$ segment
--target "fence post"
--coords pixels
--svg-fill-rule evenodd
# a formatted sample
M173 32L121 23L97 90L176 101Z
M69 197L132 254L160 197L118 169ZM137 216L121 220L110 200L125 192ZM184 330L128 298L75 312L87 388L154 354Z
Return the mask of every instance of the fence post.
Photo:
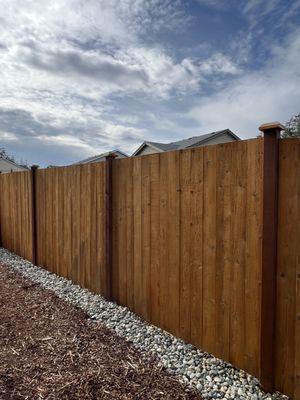
M104 294L107 299L112 300L112 244L112 181L112 176L113 160L115 157L115 153L110 153L106 156L105 169L105 256L106 260L105 271L105 279L106 277L105 286L105 294Z
M261 327L260 338L261 354L260 365L261 381L265 390L272 392L274 387L275 337L276 291L277 250L277 230L278 208L278 152L280 133L284 127L278 122L260 125L259 130L263 132L263 208L262 259L261 314Z
M36 208L36 172L39 166L35 165L34 164L31 168L31 196L32 196L31 200L31 205L32 227L32 263L35 265L37 261L37 229Z

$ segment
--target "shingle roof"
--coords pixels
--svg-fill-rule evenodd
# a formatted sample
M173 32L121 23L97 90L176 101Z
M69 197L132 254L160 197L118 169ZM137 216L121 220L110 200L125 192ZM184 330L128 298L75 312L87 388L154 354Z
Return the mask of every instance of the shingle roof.
M14 161L8 158L4 157L0 155L0 159L3 160L8 163L20 168L23 168L25 170L29 170L29 168L25 165L18 164Z
M71 165L73 165L84 164L96 162L101 159L102 159L111 154L119 154L119 155L124 157L128 157L126 154L121 151L117 149L115 150L114 150L100 154L86 158L86 159L79 161Z
M174 143L168 143L150 142L148 141L144 143L146 143L151 145L163 151L177 150L177 145Z
M202 142L207 141L214 136L218 136L224 133L229 133L239 141L239 137L234 134L233 132L228 129L217 131L206 134L201 135L192 137L174 142L167 143L163 143L146 141L137 149L133 155L138 154L145 145L149 145L159 150L164 151L169 151L183 149L187 148L192 147Z

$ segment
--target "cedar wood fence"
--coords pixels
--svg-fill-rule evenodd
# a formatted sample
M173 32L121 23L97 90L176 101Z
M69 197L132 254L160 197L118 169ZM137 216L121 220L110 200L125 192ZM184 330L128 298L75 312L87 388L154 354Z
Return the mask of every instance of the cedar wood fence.
M300 139L278 139L279 127L265 128L264 138L123 159L110 159L101 163L46 169L33 169L28 172L0 174L0 226L2 245L27 259L129 308L152 323L245 370L261 379L267 390L278 390L300 400L300 142Z

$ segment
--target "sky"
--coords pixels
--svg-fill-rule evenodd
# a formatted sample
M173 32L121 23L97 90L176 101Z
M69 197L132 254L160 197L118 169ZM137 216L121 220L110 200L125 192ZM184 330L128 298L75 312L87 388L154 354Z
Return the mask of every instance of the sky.
M0 147L4 147L20 161L42 166L69 164L90 156L118 148L130 155L144 140L167 142L229 128L243 139L257 136L259 124L274 121L287 122L292 116L300 112L300 0L50 0L0 0Z

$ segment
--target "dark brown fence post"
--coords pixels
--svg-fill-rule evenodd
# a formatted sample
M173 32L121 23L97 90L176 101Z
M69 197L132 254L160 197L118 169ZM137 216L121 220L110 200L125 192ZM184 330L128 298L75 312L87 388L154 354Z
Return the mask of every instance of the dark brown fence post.
M113 160L115 157L115 153L111 153L106 157L105 186L105 244L106 268L105 275L106 279L105 286L106 289L104 294L106 298L112 300L112 221L112 176Z
M261 350L260 368L261 374L261 381L266 391L272 391L274 387L274 372L275 330L276 296L277 245L277 229L278 207L278 152L280 133L284 127L277 122L260 125L259 130L263 132L263 226L262 249L262 284L261 291L262 295L261 314L261 338L260 342Z
M36 209L36 172L39 166L35 165L34 164L31 168L31 193L32 199L31 203L32 229L32 263L35 265L37 261L37 230Z

